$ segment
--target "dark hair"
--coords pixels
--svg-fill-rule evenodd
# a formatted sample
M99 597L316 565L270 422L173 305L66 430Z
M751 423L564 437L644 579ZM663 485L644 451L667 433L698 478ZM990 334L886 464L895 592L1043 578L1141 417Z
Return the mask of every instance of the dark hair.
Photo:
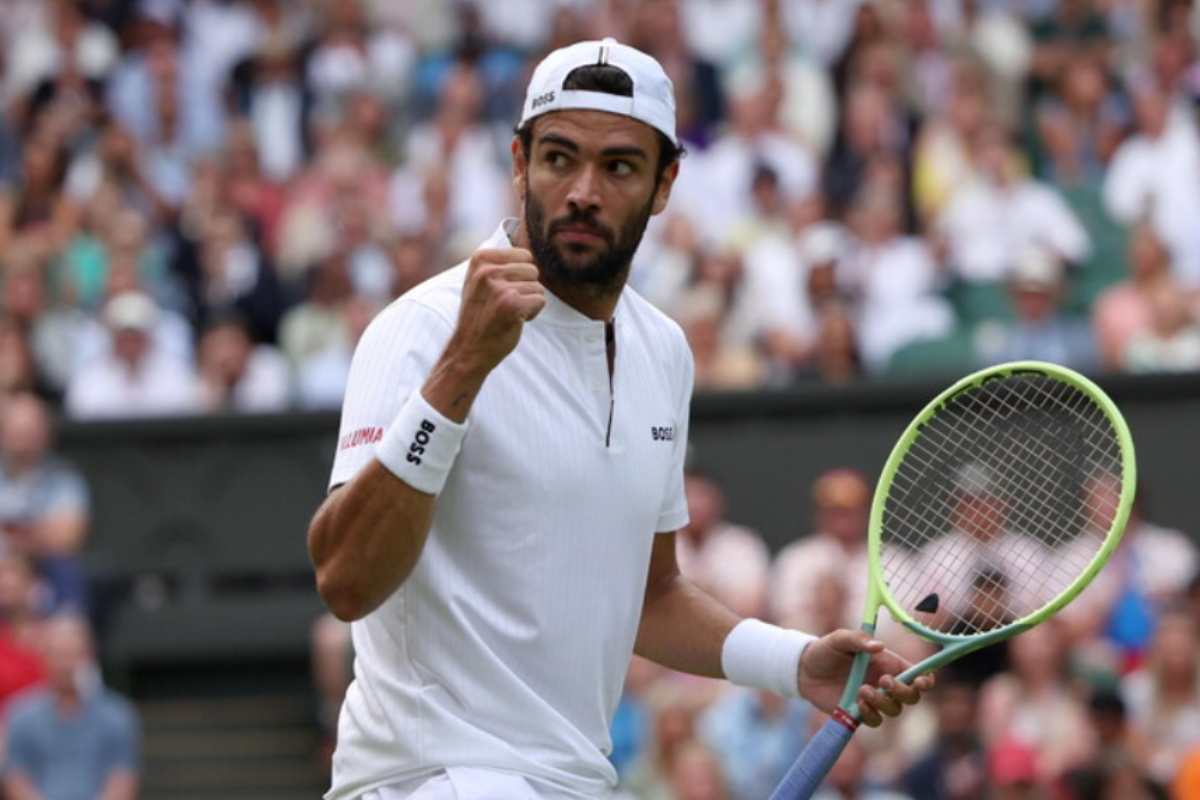
M633 81L626 72L618 67L606 64L593 64L575 68L565 78L562 85L563 90L592 91L627 97L633 97ZM659 144L659 150L656 177L656 186L667 168L684 155L685 149L681 146L676 146L665 134L655 129ZM533 120L528 124L514 132L519 136L524 154L528 161L531 153Z
M1093 713L1110 715L1122 718L1126 717L1126 706L1120 694L1114 689L1104 687L1093 690L1088 699L1089 710Z

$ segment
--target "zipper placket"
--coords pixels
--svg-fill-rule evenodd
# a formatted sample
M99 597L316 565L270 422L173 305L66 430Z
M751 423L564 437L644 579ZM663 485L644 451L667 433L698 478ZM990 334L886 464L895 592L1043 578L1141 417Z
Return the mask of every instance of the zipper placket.
M615 399L614 390L614 376L616 347L614 322L610 320L605 323L605 334L606 354L608 367L609 389L609 405L605 444L606 448L610 448Z

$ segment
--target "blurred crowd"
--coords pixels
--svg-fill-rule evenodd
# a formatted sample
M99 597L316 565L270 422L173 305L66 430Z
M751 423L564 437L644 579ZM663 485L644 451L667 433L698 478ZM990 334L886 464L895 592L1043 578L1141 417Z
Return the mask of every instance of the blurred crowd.
M937 687L925 701L878 729L861 728L818 795L823 800L1188 800L1200 797L1200 553L1189 535L1156 524L1147 515L1147 494L1141 489L1122 543L1101 575L1061 614L1003 644L981 650L937 672ZM621 777L621 800L761 800L769 796L806 742L827 717L803 701L676 673L634 656L612 730L612 760ZM814 517L789 534L794 541L772 556L760 533L728 520L720 484L700 471L685 478L691 523L677 537L680 570L738 613L817 633L860 624L867 581L867 529L872 491L866 475L841 467L822 474L811 488ZM326 616L314 629L314 670L327 724L332 727L349 674L347 627ZM932 653L932 647L893 622L883 610L878 635L914 662ZM1090 508L1112 509L1115 495L1091 497ZM966 514L980 498L974 489L959 499ZM1096 484L1091 492L1120 492L1113 484Z
M89 526L89 492L79 473L53 455L54 414L82 419L339 407L354 344L374 313L410 287L466 256L513 208L509 142L531 68L551 48L611 34L656 56L674 80L687 155L667 211L650 222L630 283L682 325L695 355L698 389L738 389L964 369L1011 358L1043 358L1090 371L1158 372L1200 370L1200 9L1182 0L0 0L0 632L0 707L4 714L6 791L54 794L57 779L86 796L136 794L137 724L123 701L102 687L82 613L89 609L78 555ZM1139 506L1124 543L1100 581L1060 619L942 674L936 695L895 725L859 735L829 780L828 798L1200 798L1200 585L1192 540L1153 523ZM613 733L613 758L630 797L747 800L765 797L821 717L803 704L669 673L635 658ZM838 469L816 483L814 530L772 557L758 532L725 520L720 486L698 473L687 479L692 522L679 544L682 568L737 611L818 632L855 623L861 608L868 485L860 474ZM314 665L326 723L333 721L348 674L345 628L324 619L314 631ZM89 709L72 729L56 729L55 704ZM919 644L898 636L894 645L919 658Z
M468 253L514 210L509 175L511 134L532 65L553 47L611 34L656 56L674 80L687 155L667 212L654 218L635 260L631 284L681 323L695 352L699 388L734 389L935 370L947 373L1014 357L1045 358L1088 370L1165 371L1200 369L1200 132L1199 12L1184 0L456 0L5 0L0 27L0 391L32 390L77 418L338 407L355 339L389 300Z

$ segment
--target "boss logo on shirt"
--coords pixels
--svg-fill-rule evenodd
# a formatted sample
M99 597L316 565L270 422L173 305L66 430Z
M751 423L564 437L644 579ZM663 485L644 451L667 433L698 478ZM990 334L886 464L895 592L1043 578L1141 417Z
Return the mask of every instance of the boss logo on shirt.
M652 440L669 442L674 440L675 434L673 426L651 426Z
M430 440L430 436L437 427L430 421L426 419L421 421L421 424L414 437L414 441L410 445L410 450L406 455L407 461L419 466L422 462L421 456L425 453L426 446Z
M553 102L555 95L553 91L549 91L536 97L532 100L531 107L534 110L543 105Z

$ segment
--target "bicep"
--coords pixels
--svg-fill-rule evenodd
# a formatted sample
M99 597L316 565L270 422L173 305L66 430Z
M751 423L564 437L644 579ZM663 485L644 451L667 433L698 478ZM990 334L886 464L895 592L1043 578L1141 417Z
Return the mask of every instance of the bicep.
M676 554L676 531L661 532L654 537L651 554L646 586L646 594L648 598L670 586L680 575Z

